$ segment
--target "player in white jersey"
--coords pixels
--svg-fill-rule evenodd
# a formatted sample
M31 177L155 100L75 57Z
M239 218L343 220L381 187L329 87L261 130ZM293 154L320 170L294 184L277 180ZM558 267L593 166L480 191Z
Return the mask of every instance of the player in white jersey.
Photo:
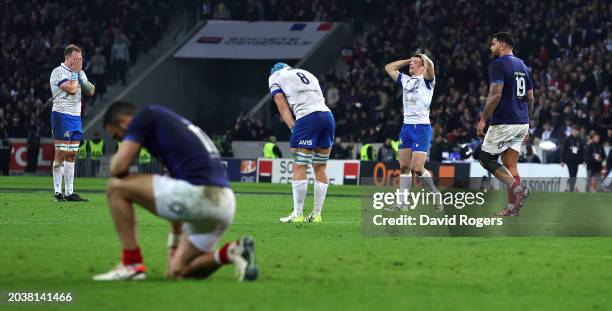
M294 159L292 184L294 205L292 213L280 219L281 222L321 222L321 213L329 181L325 171L335 133L335 123L332 113L326 105L318 79L308 71L301 69L294 69L284 63L277 63L272 67L269 79L269 89L273 97L281 116L292 132L290 144ZM314 207L309 216L304 219L303 214L303 207L308 187L308 183L306 171L309 164L312 164L315 176L314 191ZM296 115L294 120L292 113Z
M50 84L53 102L51 117L51 124L55 147L55 154L53 163L54 201L87 201L73 191L74 171L77 151L82 137L81 110L81 91L92 97L96 88L88 81L86 74L82 70L82 56L81 51L77 46L70 44L64 50L64 62L53 70L50 77ZM62 192L62 176L65 183L65 196Z
M412 181L412 173L416 174L429 191L436 192L438 191L433 182L430 172L424 168L431 141L431 127L429 115L435 83L435 72L433 62L424 54L418 54L408 59L395 61L386 65L385 70L390 77L403 88L403 107L404 121L399 137L400 191L405 194L409 191ZM406 204L401 204L390 209L392 210L406 210ZM436 202L436 210L442 212L444 208L441 202ZM399 70L405 66L409 66L408 75Z

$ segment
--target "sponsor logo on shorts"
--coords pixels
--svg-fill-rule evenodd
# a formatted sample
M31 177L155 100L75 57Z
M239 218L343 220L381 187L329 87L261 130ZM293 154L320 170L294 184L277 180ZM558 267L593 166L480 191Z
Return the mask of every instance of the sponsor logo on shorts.
M70 137L70 132L69 131L65 131L64 135L62 136L66 137Z
M313 144L313 141L311 140L300 140L298 144L299 145L307 145L309 146Z
M187 208L185 204L181 202L175 201L174 201L169 204L169 210L175 214L181 216L179 215L183 215L187 212Z

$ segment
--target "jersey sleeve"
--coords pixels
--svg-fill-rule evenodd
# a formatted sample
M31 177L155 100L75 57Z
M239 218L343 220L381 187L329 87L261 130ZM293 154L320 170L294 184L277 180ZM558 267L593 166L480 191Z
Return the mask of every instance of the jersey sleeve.
M146 133L151 131L154 123L155 117L154 113L148 108L144 108L144 109L134 116L128 126L124 140L128 140L143 144Z
M405 80L404 75L405 74L401 71L399 71L398 78L396 80L396 84L400 86L403 86L404 80Z
M490 63L489 68L489 83L491 84L495 83L502 84L504 83L504 75L503 68L501 62L497 61L494 61Z
M280 85L279 80L279 76L281 75L275 74L274 74L269 77L269 90L272 95L273 96L279 93L284 93Z
M431 89L436 86L435 85L436 79L434 75L433 79L429 80L424 78L424 81L427 88L431 90Z
M52 86L56 86L58 87L63 83L70 80L70 72L62 68L57 68L52 71L50 78L50 83Z

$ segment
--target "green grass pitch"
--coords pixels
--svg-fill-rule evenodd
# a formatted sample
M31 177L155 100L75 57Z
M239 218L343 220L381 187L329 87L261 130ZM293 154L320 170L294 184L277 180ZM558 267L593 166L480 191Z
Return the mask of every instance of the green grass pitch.
M485 309L490 310L599 310L612 309L612 238L564 238L556 237L522 238L495 237L483 238L444 238L366 237L361 233L359 188L355 186L330 186L322 224L287 225L278 223L278 218L288 213L292 204L290 185L235 184L238 206L235 222L222 239L228 241L248 233L255 238L260 270L259 280L251 283L236 283L232 267L224 267L207 280L169 281L164 279L168 223L142 210L138 210L138 228L142 251L149 273L147 281L100 283L91 281L91 275L109 270L119 261L120 251L106 203L103 179L76 179L75 188L85 197L91 199L89 203L51 202L51 177L0 177L0 291L5 296L6 291L72 292L75 300L69 304L9 304L0 301L0 310L216 310L314 310L318 309L351 310L409 309L426 310L450 309L461 310ZM568 200L579 206L589 201L589 194L557 194L547 193L534 199L567 204ZM312 205L312 185L304 208L309 212Z

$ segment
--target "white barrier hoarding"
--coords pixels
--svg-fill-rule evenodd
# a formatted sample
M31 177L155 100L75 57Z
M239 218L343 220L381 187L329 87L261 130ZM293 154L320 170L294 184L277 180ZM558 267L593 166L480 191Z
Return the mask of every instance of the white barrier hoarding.
M218 21L214 20L209 22L173 55L178 58L203 58L226 59L257 59L261 60L270 59L274 60L283 59L301 59L326 35L333 26L332 22L256 22L234 21Z
M268 159L260 158L258 161L258 171L257 182L291 183L293 171L293 159ZM358 184L360 161L356 160L328 160L326 172L328 176L330 184L338 185L349 184ZM309 183L314 183L314 172L310 165L307 169L307 176Z
M546 164L524 163L518 163L518 169L524 185L525 183L531 191L552 192L562 192L569 191L569 183L568 185L569 174L567 166L562 166L559 164ZM477 162L470 164L470 188L480 188L480 181L478 178L491 175ZM575 190L582 192L586 191L586 179L587 175L585 165L580 165L578 168ZM490 176L492 189L501 189L501 184L494 176Z

